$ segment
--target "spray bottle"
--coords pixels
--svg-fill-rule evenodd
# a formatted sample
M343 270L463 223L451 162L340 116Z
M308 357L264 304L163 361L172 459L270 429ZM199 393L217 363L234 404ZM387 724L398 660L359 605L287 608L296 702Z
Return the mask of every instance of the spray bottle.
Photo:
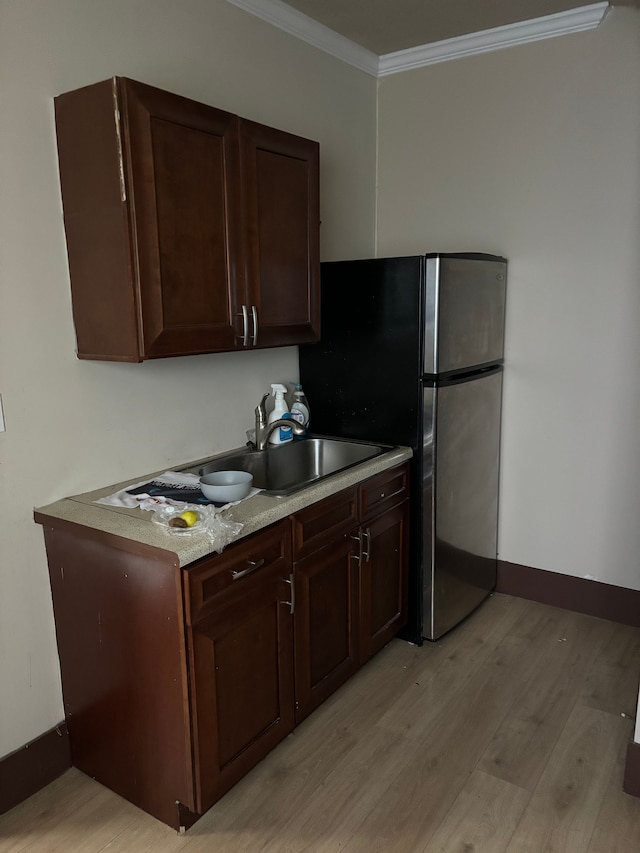
M274 408L268 418L268 423L270 424L279 419L285 418L291 418L285 399L286 387L281 384L275 383L271 384L272 394L275 399ZM291 441L293 437L293 433L291 427L281 427L273 431L269 439L269 443L275 445L286 443Z

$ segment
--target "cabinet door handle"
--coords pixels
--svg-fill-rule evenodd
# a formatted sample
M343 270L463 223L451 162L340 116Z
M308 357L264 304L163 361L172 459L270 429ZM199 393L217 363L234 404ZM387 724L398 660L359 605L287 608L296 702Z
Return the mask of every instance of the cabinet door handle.
M250 565L246 569L239 571L232 571L232 579L235 580L239 579L255 571L259 568L264 565L265 561L264 559L261 559L257 561L248 561Z
M362 554L366 562L369 562L371 557L371 537L370 528L367 527L363 532L363 539L366 539L366 550L363 550Z
M357 535L351 535L350 538L355 541L359 542L359 550L358 554L351 554L352 558L356 560L361 561L362 557L362 537L360 533Z
M290 614L293 615L295 611L295 588L294 577L293 573L289 575L289 579L282 579L291 586L290 601L281 601L280 604L286 605L290 607Z
M249 346L249 330L248 309L246 305L242 305L243 325L243 346Z
M257 346L258 332L258 317L257 310L255 305L253 305L252 308L253 326L254 330L253 339L253 346Z

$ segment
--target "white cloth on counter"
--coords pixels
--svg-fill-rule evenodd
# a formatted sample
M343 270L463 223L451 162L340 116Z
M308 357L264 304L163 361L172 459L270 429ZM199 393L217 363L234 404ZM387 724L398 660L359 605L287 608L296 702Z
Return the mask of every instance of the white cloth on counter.
M175 488L199 489L199 475L178 472L168 471L149 479L143 480L139 483L131 484L109 496L97 499L95 503L117 507L138 508L145 510L154 510L163 505L181 507L190 502L162 496L152 496L146 493L130 494L129 491L147 483L162 483ZM216 508L220 511L241 502L235 501ZM260 489L253 488L246 497L250 497L259 493Z
M97 499L95 503L119 507L134 508L138 507L147 510L153 510L159 505L169 504L173 505L180 502L164 497L152 497L148 494L143 493L137 494L129 494L128 490L134 489L149 482L160 482L165 483L169 486L179 486L199 488L199 479L198 475L168 471L151 479L147 478L135 484L130 484L125 488L109 496Z
M109 496L97 499L95 503L116 507L135 508L154 512L151 519L167 535L180 537L207 536L214 551L221 553L224 548L238 537L244 525L238 522L234 522L220 514L222 510L241 502L237 501L220 506L209 503L197 503L189 502L188 497L193 497L195 490L201 495L199 480L197 475L169 471L162 474L126 487ZM136 494L129 493L140 486L153 485L174 489L185 489L186 502L162 495L151 495L141 491ZM196 510L198 521L187 529L170 526L171 518L187 509ZM247 497L253 496L262 490L253 488Z

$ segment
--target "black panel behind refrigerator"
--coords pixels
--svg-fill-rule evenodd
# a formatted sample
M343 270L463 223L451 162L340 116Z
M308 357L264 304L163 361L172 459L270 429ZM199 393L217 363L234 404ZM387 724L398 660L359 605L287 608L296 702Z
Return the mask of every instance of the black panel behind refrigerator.
M423 257L410 257L397 259L326 263L322 264L322 338L319 343L300 347L301 381L313 408L312 431L322 434L407 445L417 448L421 430L420 423L421 401L420 305Z

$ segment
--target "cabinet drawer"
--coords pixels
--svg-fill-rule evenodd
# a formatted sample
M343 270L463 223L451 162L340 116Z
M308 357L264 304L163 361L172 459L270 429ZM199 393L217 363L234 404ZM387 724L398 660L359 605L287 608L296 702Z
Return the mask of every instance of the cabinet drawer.
M366 521L402 502L408 497L408 465L403 466L382 472L361 484L360 489L360 520Z
M357 487L340 492L306 508L297 513L292 517L293 529L293 547L294 561L304 557L340 536L347 533L357 525Z
M284 520L229 547L222 554L207 558L185 572L186 578L186 610L187 624L192 625L197 621L204 619L215 605L215 595L233 585L239 585L269 569L279 566L283 578L288 578L291 572L291 550L289 524Z

